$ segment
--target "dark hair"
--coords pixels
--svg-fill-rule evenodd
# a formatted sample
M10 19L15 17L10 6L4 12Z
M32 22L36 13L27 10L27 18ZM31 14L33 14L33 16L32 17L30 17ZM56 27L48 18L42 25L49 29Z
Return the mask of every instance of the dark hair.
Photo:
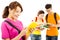
M40 14L44 14L44 11L42 10L40 10L37 15L38 17Z
M46 4L45 7L47 9L52 8L52 5L50 4Z
M23 10L23 9L20 3L16 1L12 2L8 5L10 6L6 6L3 13L2 17L5 18L7 18L9 14L9 7L12 11L12 9L16 9L18 5L21 9L21 13Z

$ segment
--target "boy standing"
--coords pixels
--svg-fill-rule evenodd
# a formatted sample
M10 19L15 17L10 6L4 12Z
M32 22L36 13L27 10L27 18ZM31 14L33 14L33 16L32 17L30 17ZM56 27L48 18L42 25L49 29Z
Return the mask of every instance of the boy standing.
M58 31L57 26L54 25L57 25L59 20L60 20L60 18L58 14L53 12L52 9L52 5L50 4L46 4L45 7L48 14L46 15L45 20L46 18L46 23L50 23L50 26L48 26L49 30L47 28L46 36L46 40L58 40Z

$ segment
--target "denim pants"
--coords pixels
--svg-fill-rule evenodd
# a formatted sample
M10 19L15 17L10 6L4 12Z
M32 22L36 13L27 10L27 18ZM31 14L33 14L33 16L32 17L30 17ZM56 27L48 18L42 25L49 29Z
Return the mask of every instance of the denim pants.
M58 36L46 36L46 40L58 40Z
M31 40L41 40L41 35L37 35L31 34Z

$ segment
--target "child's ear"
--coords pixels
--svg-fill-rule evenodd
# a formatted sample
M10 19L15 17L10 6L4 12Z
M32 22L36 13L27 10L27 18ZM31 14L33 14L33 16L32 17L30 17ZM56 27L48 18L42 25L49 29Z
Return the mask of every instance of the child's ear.
M9 12L14 11L16 10L14 9L9 8L8 10Z
M11 11L10 7L8 11L10 12Z

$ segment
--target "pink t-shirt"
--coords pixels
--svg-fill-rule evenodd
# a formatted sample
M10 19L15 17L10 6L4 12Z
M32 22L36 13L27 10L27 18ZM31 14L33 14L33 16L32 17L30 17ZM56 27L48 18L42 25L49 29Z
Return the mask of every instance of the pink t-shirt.
M14 28L10 26L12 25L10 25L6 22L2 22L1 28L2 34L2 39L6 38L10 38L10 40L13 38L14 38L18 35L18 31ZM17 20L17 21L10 20L9 18L5 19L10 22L14 25L21 31L23 29L23 25L22 22ZM22 38L19 39L22 40Z

